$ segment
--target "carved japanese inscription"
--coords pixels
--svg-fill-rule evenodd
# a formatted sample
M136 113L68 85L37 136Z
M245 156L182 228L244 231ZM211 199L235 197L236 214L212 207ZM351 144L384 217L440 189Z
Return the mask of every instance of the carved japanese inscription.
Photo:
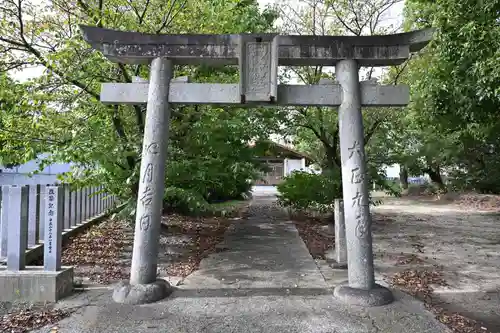
M362 238L366 236L368 229L368 228L362 213L363 203L362 204L363 198L363 194L356 190L356 194L352 199L352 207L355 207L355 219L356 221L355 234L357 238Z
M153 180L153 164L151 163L149 163L146 168L145 173L144 171L143 181L141 182L146 183L151 183Z
M261 43L249 42L246 44L247 60L247 66L246 92L248 100L259 99L267 99L270 92L270 66L271 62L270 53L271 46L270 43Z
M352 198L353 202L352 203L352 207L359 206L357 207L361 206L361 203L363 196L359 191L356 191L356 195Z
M146 214L142 216L139 223L140 229L142 231L146 231L150 228L151 224L151 215L147 214Z
M159 150L159 144L155 142L154 142L147 145L145 146L144 151L146 153L154 155L158 154Z
M366 223L364 223L361 217L361 215L357 216L357 222L355 231L356 237L360 238L364 238L366 235L368 231L368 228Z
M140 199L143 205L143 206L147 206L151 205L153 196L153 192L150 186L146 186L144 189L144 190L141 195Z
M360 168L358 167L351 169L351 183L354 184L359 184L363 182L365 178L365 175L362 173Z
M349 159L353 157L355 155L353 154L358 154L361 158L363 155L360 143L356 140L355 140L352 147L348 147L349 157L348 157Z

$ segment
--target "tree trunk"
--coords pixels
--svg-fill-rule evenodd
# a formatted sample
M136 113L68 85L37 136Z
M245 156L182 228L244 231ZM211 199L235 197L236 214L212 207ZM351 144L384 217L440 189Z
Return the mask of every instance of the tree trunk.
M434 170L431 168L430 167L425 170L424 171L428 174L430 178L433 183L437 184L440 189L444 189L445 187L443 180L440 173L440 169L439 166Z
M408 169L403 165L400 166L400 171L399 175L400 179L400 183L401 189L406 190L407 190L409 186L408 183Z

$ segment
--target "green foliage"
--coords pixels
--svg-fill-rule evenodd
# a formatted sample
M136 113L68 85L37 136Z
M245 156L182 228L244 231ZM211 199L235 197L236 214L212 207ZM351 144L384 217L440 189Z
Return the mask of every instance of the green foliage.
M41 75L22 83L13 81L3 74L0 78L1 97L0 142L1 163L22 163L31 159L41 152L51 152L41 166L54 162L73 162L76 168L63 179L75 185L100 184L126 202L124 214L134 214L139 177L144 121L144 106L104 106L99 100L100 82L131 82L133 76L149 77L149 67L145 65L128 65L112 63L82 40L78 25L83 24L113 29L157 33L233 33L270 32L277 13L268 9L260 10L256 0L240 1L143 0L135 1L115 0L70 2L59 0L26 0L22 1L6 0L0 9L0 72L4 73L34 65L43 68ZM172 107L167 173L167 206L189 211L195 210L205 202L235 198L249 189L248 180L255 178L256 169L248 142L261 138L267 138L273 130L274 110L188 106ZM238 82L238 74L234 67L176 66L174 76L189 75L194 82Z
M500 104L500 28L498 17L498 0L477 1L473 0L456 1L448 0L429 1L425 0L411 0L406 2L405 11L405 29L413 29L431 26L437 29L434 39L421 56L415 58L408 67L407 80L411 87L412 101L406 118L412 144L405 147L419 148L405 155L415 163L410 163L422 170L446 170L452 177L452 186L456 189L466 189L492 193L500 193L500 178L497 170L500 163L498 133L500 126L498 115Z
M187 215L199 215L207 211L209 206L207 202L201 195L194 191L175 187L166 187L164 197L164 210L168 212L176 212Z
M298 211L305 211L312 210L322 212L327 212L332 211L332 207L334 200L342 197L341 181L339 175L312 174L300 171L295 171L277 186L279 193L278 198L278 202L281 206L291 208Z

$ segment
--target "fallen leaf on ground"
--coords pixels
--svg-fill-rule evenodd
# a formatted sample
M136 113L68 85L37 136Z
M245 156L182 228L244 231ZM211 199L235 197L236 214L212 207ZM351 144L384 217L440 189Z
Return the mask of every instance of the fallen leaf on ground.
M30 308L10 313L1 317L0 326L0 332L18 333L22 333L51 324L55 323L68 316L70 312L59 309L40 309Z
M216 245L224 240L224 235L230 223L227 219L219 218L197 218L174 215L168 215L163 218L162 225L167 231L167 235L180 234L190 236L190 242L186 245L189 249L186 255L182 256L179 260L169 265L166 270L169 275L176 276L185 277L197 269L201 260L210 254L216 252Z
M463 208L487 211L496 211L500 210L500 195L491 195L483 194L469 193L467 194L461 194L452 202L458 205Z
M299 234L306 245L311 255L316 259L325 259L325 253L334 246L334 236L325 234L322 229L323 224L317 222L313 220L304 220L302 221L296 221L295 225L299 232Z
M433 291L432 284L436 285L447 286L446 282L443 278L441 273L436 271L422 270L405 270L397 273L392 276L391 281L392 284L401 288L413 295L421 297L425 299L429 298Z
M416 264L420 264L424 263L424 260L414 254L409 254L411 255L404 255L397 258L396 266L397 265L405 265Z
M472 333L487 332L484 327L481 327L477 322L457 313L451 312L446 310L434 302L432 298L433 290L432 285L437 285L446 286L448 285L442 276L442 272L425 270L407 270L394 274L391 279L392 285L400 287L403 290L423 301L427 309L431 311L441 323L445 324L449 328L455 333Z
M125 240L127 233L132 227L124 221L108 220L97 225L93 226L85 232L70 239L63 248L62 257L62 261L63 265L71 265L76 267L83 266L90 266L100 273L89 272L88 276L91 281L105 284L129 277L123 271L122 267L119 263L120 257L126 244Z

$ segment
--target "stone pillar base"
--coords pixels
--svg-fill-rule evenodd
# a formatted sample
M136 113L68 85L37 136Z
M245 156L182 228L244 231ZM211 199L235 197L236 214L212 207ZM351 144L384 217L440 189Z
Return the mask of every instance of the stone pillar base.
M334 296L340 299L344 302L351 305L357 305L366 307L370 307L386 305L392 303L394 299L392 292L388 289L377 284L370 290L366 290L349 287L347 283L335 287L334 292Z
M119 282L113 291L113 300L118 303L138 305L139 304L144 304L156 302L167 297L172 293L173 289L167 281L159 279L154 282L147 284L137 284L133 285L126 281Z
M330 250L325 253L325 258L327 263L331 268L336 269L347 269L347 262L340 262L336 259L337 257L334 249Z

